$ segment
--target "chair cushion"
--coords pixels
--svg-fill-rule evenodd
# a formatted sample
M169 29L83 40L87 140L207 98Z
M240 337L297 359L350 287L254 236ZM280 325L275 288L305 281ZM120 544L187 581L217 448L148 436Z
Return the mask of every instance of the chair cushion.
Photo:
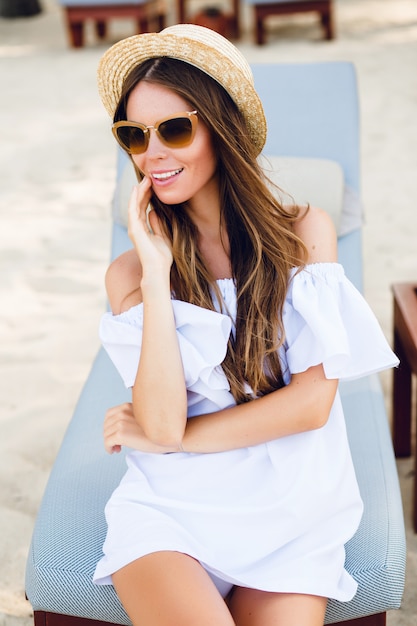
M96 6L99 7L103 6L124 5L140 5L144 4L148 0L58 0L60 5L66 7L92 7Z
M345 185L343 172L341 166L337 162L326 159L273 156L261 156L260 161L262 166L268 177L279 189L278 195L284 204L308 204L324 209L331 216L339 236L344 235L362 226L362 207L356 196ZM118 180L113 199L113 219L117 223L127 227L127 207L132 188L137 182L135 173L130 160L123 152L120 156Z
M343 209L344 177L341 166L334 161L324 159L289 157L263 156L260 163L268 177L281 190L278 195L284 204L296 204L303 205L308 204L324 209L331 217L339 233L340 224Z

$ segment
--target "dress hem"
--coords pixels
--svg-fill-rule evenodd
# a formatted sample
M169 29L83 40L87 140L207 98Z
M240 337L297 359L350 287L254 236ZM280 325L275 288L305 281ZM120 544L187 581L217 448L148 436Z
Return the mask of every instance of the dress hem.
M221 594L225 597L233 586L259 590L271 593L293 593L318 596L342 602L347 602L353 599L357 591L358 584L344 568L340 577L350 582L350 589L326 589L326 585L318 584L310 579L304 581L297 576L296 580L277 581L261 584L239 578L233 576L229 576L203 562L194 554L189 550L182 550L177 547L171 548L163 547L142 553L126 561L121 559L119 563L111 566L111 572L109 572L110 567L103 567L104 571L101 575L93 577L93 583L98 586L113 585L111 578L112 574L138 559L153 553L165 551L176 552L186 555L197 560L209 575L214 577L221 584L215 584ZM96 571L101 566L99 561ZM102 560L107 560L104 556Z

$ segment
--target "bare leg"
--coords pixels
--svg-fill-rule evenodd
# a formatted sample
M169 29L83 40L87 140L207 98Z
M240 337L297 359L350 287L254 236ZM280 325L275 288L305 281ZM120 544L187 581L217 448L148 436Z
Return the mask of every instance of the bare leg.
M226 605L211 579L200 564L191 557L177 552L161 551L140 558L113 574L112 579L117 593L134 626L214 626L236 626Z
M238 587L234 591L230 603L230 609L237 626L323 626L327 602L326 598L311 595L278 593L271 593Z

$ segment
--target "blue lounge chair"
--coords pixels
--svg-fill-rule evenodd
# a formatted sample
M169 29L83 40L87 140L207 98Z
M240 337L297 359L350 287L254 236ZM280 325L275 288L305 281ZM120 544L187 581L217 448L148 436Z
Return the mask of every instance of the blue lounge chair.
M129 395L104 351L100 350L90 372L52 471L38 514L27 564L26 591L34 610L35 626L93 626L95 621L129 625L129 621L112 587L96 587L91 582L95 564L99 560L106 529L104 514L105 503L124 472L123 455L106 455L102 440L102 423L106 408L129 399ZM254 65L255 83L265 106L269 130L265 154L271 157L269 161L291 180L289 191L298 199L315 201L314 190L303 191L304 183L309 184L309 172L313 167L321 189L334 186L335 198L328 203L339 232L339 256L348 276L358 288L362 288L359 127L356 79L352 64L338 63ZM405 567L405 537L400 490L381 386L376 375L340 385L352 453L365 508L360 528L346 546L346 567L359 584L357 595L348 603L329 601L325 623L349 626L384 626L387 611L400 606L403 591ZM124 201L132 174L129 160L120 152L117 170L117 185L113 203L114 213L112 259L131 246L125 228Z

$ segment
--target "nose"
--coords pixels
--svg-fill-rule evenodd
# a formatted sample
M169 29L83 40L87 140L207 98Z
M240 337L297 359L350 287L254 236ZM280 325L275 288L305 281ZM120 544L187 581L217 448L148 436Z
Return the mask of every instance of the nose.
M149 132L149 136L148 134L149 139L148 146L145 154L149 157L153 157L157 156L160 158L165 155L166 151L166 147L160 139L158 134L155 130L153 126L148 126Z

